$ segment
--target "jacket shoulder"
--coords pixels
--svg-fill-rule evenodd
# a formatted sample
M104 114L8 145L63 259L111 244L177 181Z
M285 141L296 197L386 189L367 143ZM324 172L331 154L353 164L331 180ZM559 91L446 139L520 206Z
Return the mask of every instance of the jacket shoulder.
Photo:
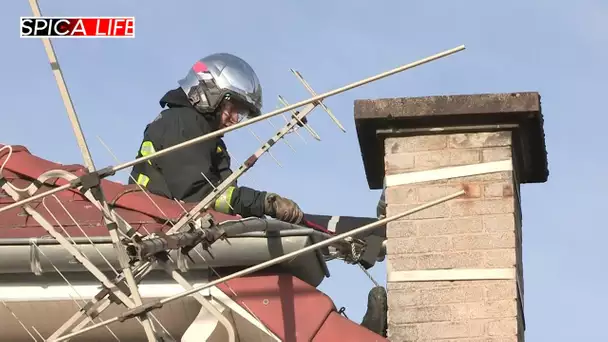
M196 137L210 133L213 131L209 122L200 114L193 109L181 107L174 107L162 111L154 121L147 126L145 134L150 140L156 142L161 146L167 146L182 142Z
M179 126L187 128L195 128L207 131L211 131L211 127L204 117L193 109L181 107L171 108L162 110L153 121L148 124L148 127L152 127L156 126L158 127Z

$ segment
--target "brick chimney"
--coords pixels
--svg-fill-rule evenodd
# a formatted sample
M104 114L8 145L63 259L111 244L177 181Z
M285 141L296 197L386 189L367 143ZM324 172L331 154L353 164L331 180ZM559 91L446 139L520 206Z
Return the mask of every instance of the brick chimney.
M387 224L387 267L389 316L388 338L392 341L524 341L525 320L522 254L522 216L520 204L520 183L545 183L548 173L539 93L508 93L365 100L355 100L355 120L368 183L371 189L382 189L386 183L387 217L465 188L466 195Z

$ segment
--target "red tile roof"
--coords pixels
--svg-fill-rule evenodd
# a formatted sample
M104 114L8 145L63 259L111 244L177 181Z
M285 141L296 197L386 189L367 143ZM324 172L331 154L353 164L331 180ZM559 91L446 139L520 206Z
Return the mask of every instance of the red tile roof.
M239 304L250 308L259 319L274 333L285 341L313 341L317 342L332 341L387 341L386 339L343 317L338 314L332 301L329 297L312 286L293 276L284 274L254 275L233 279L224 284L218 285L221 290L233 298L233 292L226 287L237 288L238 298L234 298ZM150 232L168 229L167 219L178 220L184 213L182 206L174 201L150 194L156 205L135 185L125 185L105 179L100 182L107 201L115 207L118 214L138 230L144 227ZM63 226L71 236L83 236L82 232L77 227L75 221L91 236L102 236L108 234L101 213L87 198L76 189L69 189L29 204L56 227ZM79 177L87 171L83 165L61 165L33 155L23 146L12 146L10 157L8 148L0 151L0 166L6 162L1 175L17 187L25 188L44 173L50 170L65 170ZM41 237L49 234L33 219L25 214L21 208L16 208L0 213L0 238L24 238ZM65 180L56 178L47 180L36 193L48 191L53 187L65 184ZM0 208L14 202L12 198L0 190ZM212 211L209 211L218 222L237 218ZM187 211L195 204L184 204ZM261 294L269 302L263 302L260 298Z
M143 226L150 232L169 229L169 225L164 223L169 219L176 221L185 213L183 207L189 210L194 204L179 204L167 198L150 194L154 202L135 185L127 185L103 179L101 183L107 202L114 206L118 214L139 231ZM72 236L83 236L82 232L77 227L74 220L91 236L107 235L107 231L100 211L81 193L76 189L65 190L41 200L32 202L31 206L47 219L49 223L57 227L61 224ZM79 177L87 171L83 165L63 165L46 160L31 154L24 146L14 145L10 154L8 149L0 150L0 166L7 161L1 175L18 188L25 188L45 172L52 170L65 170ZM29 238L47 235L46 231L32 218L24 214L22 208L14 208L0 214L0 238ZM46 181L36 193L46 192L55 186L66 184L66 180L54 178ZM0 190L0 207L14 203L12 198ZM237 218L210 210L209 212L219 222ZM5 145L0 144L0 149ZM162 213L157 207L162 208Z
M283 341L303 341L326 342L342 341L355 342L387 342L388 340L342 316L337 312L333 302L329 297L308 284L293 276L283 274L279 275L253 276L232 279L226 283L217 286L239 304L251 309L262 323ZM239 294L236 298L230 289Z

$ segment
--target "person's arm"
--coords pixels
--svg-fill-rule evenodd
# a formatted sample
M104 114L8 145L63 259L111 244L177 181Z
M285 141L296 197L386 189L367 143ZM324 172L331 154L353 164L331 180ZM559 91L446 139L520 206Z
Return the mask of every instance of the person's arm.
M265 201L267 192L263 191L259 191L251 188L241 186L239 187L232 186L225 192L231 195L225 199L230 203L233 210L232 212L243 217L262 217L266 214L265 207ZM220 204L219 198L215 205L216 209Z
M246 187L237 187L231 186L216 200L215 205L216 210L231 214L237 214L243 217L262 217L265 215L284 221L297 224L302 221L304 214L297 204L291 200L270 192L260 191ZM229 207L226 203L230 203Z

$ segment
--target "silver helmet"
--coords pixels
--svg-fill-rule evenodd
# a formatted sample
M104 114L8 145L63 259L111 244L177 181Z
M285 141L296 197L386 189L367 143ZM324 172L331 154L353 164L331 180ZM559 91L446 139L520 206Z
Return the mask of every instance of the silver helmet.
M262 103L262 89L258 77L251 66L241 58L227 53L217 53L205 57L196 62L190 69L186 77L178 81L179 85L186 94L194 107L201 112L205 113L214 112L223 99L228 99L244 105L246 113L241 113L245 117L253 117L261 115Z

